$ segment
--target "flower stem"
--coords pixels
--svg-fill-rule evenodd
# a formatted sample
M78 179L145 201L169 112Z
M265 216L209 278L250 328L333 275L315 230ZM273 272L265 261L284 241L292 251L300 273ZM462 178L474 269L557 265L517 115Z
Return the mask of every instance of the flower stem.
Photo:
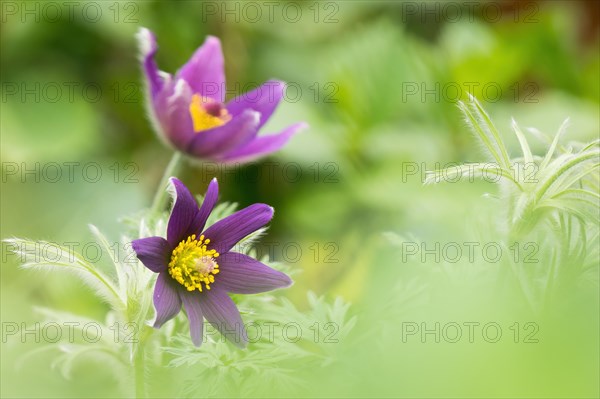
M150 209L150 215L156 215L160 213L165 208L168 197L168 195L165 189L168 183L169 178L177 173L181 168L183 164L183 156L181 152L176 151L173 155L166 168L155 195L152 205Z
M134 369L135 389L135 398L146 398L145 377L145 359L144 348L139 344L134 359L133 365Z
M143 326L139 333L138 340L135 344L132 361L134 381L135 397L138 398L147 398L146 373L146 364L147 362L145 350L145 345L153 333L153 329L147 326Z

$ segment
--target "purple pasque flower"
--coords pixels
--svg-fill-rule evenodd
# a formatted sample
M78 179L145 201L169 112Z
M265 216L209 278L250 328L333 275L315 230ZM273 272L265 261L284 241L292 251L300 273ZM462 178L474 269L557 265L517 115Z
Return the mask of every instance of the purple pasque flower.
M226 163L247 162L279 150L297 132L307 125L303 123L296 123L276 134L258 137L258 132L271 116L284 95L285 85L282 81L271 80L254 90L239 96L224 104L226 90L225 85L224 62L220 41L215 37L209 36L202 46L198 48L190 60L173 76L159 70L154 59L157 48L155 36L148 29L142 28L138 34L141 50L141 59L149 93L148 105L150 116L161 138L176 149L193 157Z
M192 195L182 182L172 176L170 181L175 199L167 227L167 237L151 237L134 240L132 246L139 260L149 269L158 274L153 296L156 313L155 328L159 328L166 322L177 315L183 306L188 317L192 341L197 346L201 346L204 318L238 347L246 347L247 338L238 309L227 293L252 294L289 286L293 282L285 273L274 270L249 256L230 250L243 238L267 224L273 217L273 208L265 204L253 204L217 222L205 229L206 222L217 200L218 184L216 179L212 179L200 208Z

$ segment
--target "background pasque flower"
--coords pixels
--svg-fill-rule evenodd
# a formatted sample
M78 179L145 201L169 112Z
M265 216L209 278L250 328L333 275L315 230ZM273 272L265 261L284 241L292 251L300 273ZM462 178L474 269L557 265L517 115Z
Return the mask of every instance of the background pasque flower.
M293 124L276 134L258 137L258 133L271 116L284 96L285 83L272 79L256 89L234 98L225 104L226 88L225 84L224 61L219 39L209 36L202 46L198 48L191 58L174 76L159 70L154 58L157 48L155 36L148 29L142 28L138 34L141 50L141 60L148 87L148 107L151 118L160 137L177 150L185 153L192 157L227 163L250 161L278 150L296 133L308 125L302 122Z

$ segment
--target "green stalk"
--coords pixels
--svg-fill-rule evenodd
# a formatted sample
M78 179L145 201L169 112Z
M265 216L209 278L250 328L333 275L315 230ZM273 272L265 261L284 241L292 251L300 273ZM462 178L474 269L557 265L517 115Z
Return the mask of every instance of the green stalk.
M131 365L133 369L135 396L137 398L147 398L147 390L145 378L146 362L145 343L152 334L152 329L145 325L141 328L138 340L134 345L131 361ZM154 197L149 213L150 216L158 216L165 208L168 201L169 195L166 189L170 177L174 176L182 169L184 156L181 152L175 151L164 172Z
M135 398L146 398L145 377L145 359L144 349L142 345L138 345L136 353L134 357L133 363L135 384Z
M150 209L150 215L156 215L163 211L166 206L168 198L168 194L165 188L167 186L169 178L173 176L178 173L181 168L183 164L183 155L181 152L175 151L169 163L166 168L154 197L152 205Z
M145 344L153 333L153 329L144 325L141 329L138 337L138 342L135 344L132 362L134 378L135 398L144 398L148 397L146 383L146 361Z

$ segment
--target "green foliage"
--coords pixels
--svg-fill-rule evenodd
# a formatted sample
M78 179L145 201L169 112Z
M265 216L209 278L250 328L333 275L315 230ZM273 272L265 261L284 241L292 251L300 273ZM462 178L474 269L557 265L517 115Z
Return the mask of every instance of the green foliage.
M468 103L459 102L459 106L465 116L466 122L483 146L486 154L492 163L471 163L436 171L428 172L426 183L439 182L448 177L483 178L497 178L500 189L500 194L506 205L508 227L511 233L517 237L527 233L542 221L556 222L561 214L576 218L585 223L597 224L600 210L600 196L597 191L600 155L599 140L583 145L577 145L578 148L565 148L559 145L560 138L566 128L566 121L560 128L543 157L533 155L527 139L516 122L512 120L512 127L520 145L522 153L518 157L509 158L508 151L498 131L477 100L472 96Z
M297 361L310 362L320 367L335 361L334 343L346 337L356 322L356 318L348 316L349 305L338 299L332 303L312 293L308 294L309 310L301 311L290 301L278 295L242 296L235 298L248 324L292 325L296 330L292 338L283 337L281 327L278 340L263 335L244 352L224 341L214 328L208 327L206 333L209 341L199 348L194 347L189 337L186 317L181 314L172 322L157 331L148 326L153 316L152 298L155 275L139 262L132 251L130 243L133 237L144 237L165 234L167 215L147 218L143 212L123 220L129 227L129 234L122 237L122 246L127 249L121 258L117 257L107 238L92 224L90 228L99 245L109 254L111 263L109 272L103 272L101 266L92 264L71 249L48 243L14 238L5 241L13 245L23 262L21 267L29 269L72 272L93 292L110 306L104 320L97 320L70 313L47 308L38 308L37 312L45 323L74 326L74 330L63 336L63 341L42 346L26 355L20 362L29 362L40 352L59 352L52 364L66 378L70 378L75 364L87 358L104 365L109 364L124 393L145 396L151 382L146 382L146 377L160 371L164 352L169 355L169 367L186 369L179 374L186 375L191 370L202 371L181 381L185 388L180 394L195 396L200 392L210 396L234 394L241 387L249 392L258 388L267 380L284 390L291 390L301 382L294 374ZM236 204L220 203L212 212L207 226L231 214L236 210ZM241 252L257 257L251 246L266 232L264 227L244 238L240 243ZM93 342L83 339L85 326L95 325L99 340ZM263 258L262 262L281 270L290 268ZM327 341L322 338L331 335L333 329L336 341ZM134 393L127 381L137 380Z
M427 173L426 183L438 183L445 180L481 178L496 182L499 190L496 221L500 226L503 248L507 253L514 243L531 242L536 244L537 259L534 265L519 260L509 261L501 271L500 280L504 274L502 270L510 269L519 283L523 295L535 311L543 311L567 292L576 289L584 280L598 286L598 267L600 260L598 249L600 218L599 170L600 162L599 139L585 144L575 142L565 147L560 141L566 130L568 120L562 124L554 138L550 139L536 129L529 129L533 136L546 141L548 148L543 156L533 155L528 140L516 122L512 120L512 128L522 150L518 156L510 157L501 135L476 99L472 96L468 103L458 103L467 123L480 142L490 162L464 164Z
M209 325L207 330L208 344L196 349L185 334L177 336L164 349L171 357L169 367L193 366L186 369L182 393L185 397L210 396L222 397L239 394L260 396L267 389L272 394L277 392L289 395L304 391L306 387L298 367L300 363L306 369L317 369L332 365L337 361L340 349L338 344L348 336L356 322L356 317L348 317L349 306L339 298L331 303L309 291L308 296L309 308L302 312L290 301L282 297L264 296L246 296L238 298L237 303L241 310L251 312L245 315L251 341L248 350L241 351L228 344Z

